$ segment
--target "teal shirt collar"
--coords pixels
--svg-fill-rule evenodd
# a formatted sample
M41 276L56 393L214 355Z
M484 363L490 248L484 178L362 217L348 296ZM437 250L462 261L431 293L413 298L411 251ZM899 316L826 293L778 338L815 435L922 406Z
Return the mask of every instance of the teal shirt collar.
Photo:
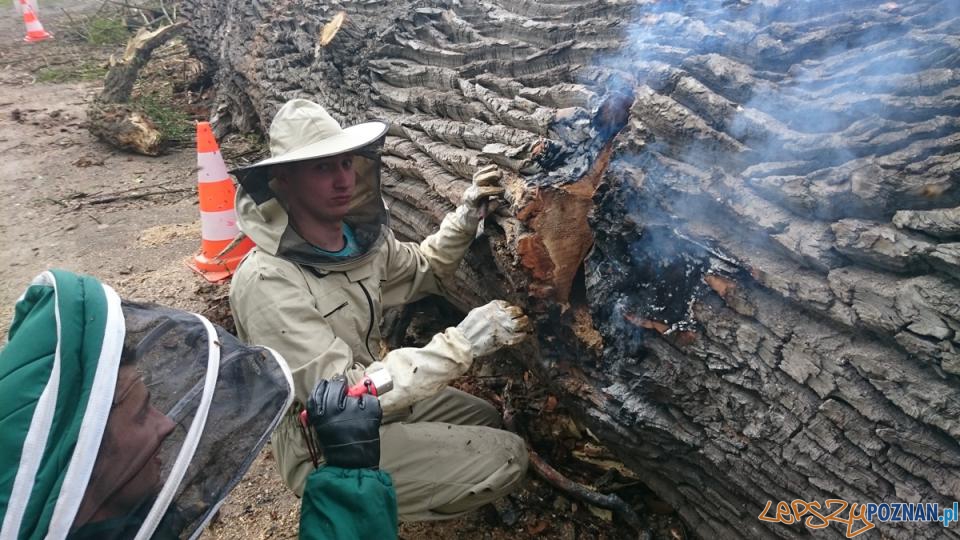
M313 246L317 252L331 257L340 258L347 258L359 254L359 247L353 230L347 223L343 223L344 247L338 251L328 251L316 246Z

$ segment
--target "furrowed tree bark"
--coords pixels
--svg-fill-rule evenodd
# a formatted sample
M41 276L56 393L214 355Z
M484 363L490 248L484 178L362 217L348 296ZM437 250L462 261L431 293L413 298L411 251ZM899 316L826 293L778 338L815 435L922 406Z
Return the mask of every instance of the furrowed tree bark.
M538 339L530 355L585 423L670 503L702 538L800 537L807 528L758 520L767 501L932 502L945 506L960 498L960 337L960 84L960 10L949 1L797 3L708 2L622 4L584 1L342 2L199 0L184 6L190 45L215 76L218 132L263 130L285 100L304 96L322 103L343 123L378 118L392 122L383 153L385 193L398 235L416 241L433 231L461 195L478 163L497 162L506 172L508 208L501 209L447 290L463 309L497 297L520 303L538 318ZM879 523L880 532L891 538L957 537L956 529L933 524ZM342 10L347 18L328 45L319 45L322 28ZM817 536L843 538L846 528L834 523Z

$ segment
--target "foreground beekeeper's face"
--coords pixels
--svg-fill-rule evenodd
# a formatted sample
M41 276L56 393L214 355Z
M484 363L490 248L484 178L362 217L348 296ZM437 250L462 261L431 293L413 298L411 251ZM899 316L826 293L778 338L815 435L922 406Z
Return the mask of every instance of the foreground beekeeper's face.
M157 494L161 486L161 462L158 455L162 443L175 427L175 423L150 403L150 394L140 375L133 366L120 366L114 400L91 478L78 517L89 513L88 523L129 514L147 499Z

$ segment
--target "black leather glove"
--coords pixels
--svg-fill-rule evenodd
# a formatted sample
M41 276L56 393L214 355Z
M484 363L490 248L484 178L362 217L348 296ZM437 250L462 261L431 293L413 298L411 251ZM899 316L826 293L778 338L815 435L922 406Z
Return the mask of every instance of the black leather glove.
M339 376L331 380L321 380L315 387L307 402L307 413L309 421L315 430L327 464L344 468L378 468L380 459L380 442L379 429L382 416L382 410L378 398L367 393L357 397L347 396L347 382L343 377Z

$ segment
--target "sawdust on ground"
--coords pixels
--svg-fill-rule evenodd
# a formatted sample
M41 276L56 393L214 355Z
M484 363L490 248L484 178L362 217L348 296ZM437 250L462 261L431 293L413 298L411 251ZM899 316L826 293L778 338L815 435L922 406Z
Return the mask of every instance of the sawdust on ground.
M154 226L144 230L138 238L139 243L147 247L155 247L171 243L173 241L184 238L195 239L200 236L201 229L199 220L191 223L167 224Z

